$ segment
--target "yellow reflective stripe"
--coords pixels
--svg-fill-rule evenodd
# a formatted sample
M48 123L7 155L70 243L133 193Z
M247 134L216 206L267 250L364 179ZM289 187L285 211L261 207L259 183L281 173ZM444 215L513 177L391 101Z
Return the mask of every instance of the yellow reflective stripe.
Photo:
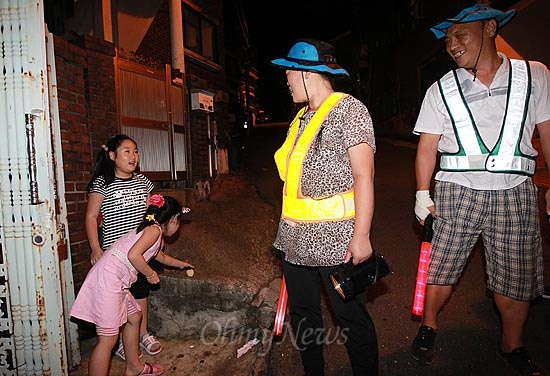
M288 161L287 159L290 153L291 148L293 147L297 132L298 132L300 122L300 118L306 111L307 107L303 107L297 114L289 127L290 129L286 138L282 146L275 152L274 157L275 161L281 180L285 181Z
M324 120L332 108L347 95L343 93L332 93L321 105L312 118L297 141L291 153L288 161L286 185L286 194L292 197L297 197L301 196L300 186L303 162L308 151Z
M341 220L355 218L354 195L352 190L347 192L338 194L322 199L302 198L283 196L283 212L282 217L288 219L303 222L314 222L322 220Z

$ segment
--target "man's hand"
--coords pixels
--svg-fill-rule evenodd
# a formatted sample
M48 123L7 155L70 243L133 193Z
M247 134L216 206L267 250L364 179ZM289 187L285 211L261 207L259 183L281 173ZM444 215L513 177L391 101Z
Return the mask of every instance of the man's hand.
M550 188L548 189L547 190L545 194L546 208L546 209L548 221L550 222Z
M435 205L433 201L430 196L429 190L420 190L416 192L416 196L415 207L414 209L417 220L422 224L427 216L430 214L434 214L435 209Z

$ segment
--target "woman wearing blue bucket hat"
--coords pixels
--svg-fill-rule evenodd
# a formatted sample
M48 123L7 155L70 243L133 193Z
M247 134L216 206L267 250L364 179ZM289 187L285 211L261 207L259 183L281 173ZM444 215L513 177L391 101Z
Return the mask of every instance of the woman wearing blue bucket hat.
M287 83L293 102L304 105L291 123L285 142L275 153L275 159L280 176L284 183L282 212L274 247L280 250L283 260L283 270L291 312L291 322L306 375L324 375L323 343L335 335L324 332L321 307L321 280L327 292L332 310L340 325L338 340L344 342L350 358L354 375L378 375L378 341L374 324L367 310L365 293L358 294L351 302L344 302L334 289L328 275L341 264L350 260L355 264L365 261L373 254L370 233L374 207L374 162L375 142L372 120L365 105L351 95L333 91L332 79L349 76L348 72L336 63L333 46L325 42L311 39L302 39L295 42L286 57L270 61L275 66L286 70Z
M433 217L433 235L424 311L420 327L411 347L412 357L422 364L431 364L434 353L438 314L450 298L454 287L458 283L471 252L479 237L483 240L487 288L491 293L501 321L501 341L496 352L522 375L543 375L542 370L531 358L523 344L522 336L531 301L543 294L543 256L540 232L537 188L532 179L536 169L537 151L532 143L535 130L539 133L547 167L550 168L550 72L541 62L511 59L497 51L495 39L499 28L504 26L515 14L516 10L500 11L484 3L476 3L431 28L437 39L445 38L446 50L458 67L433 84L426 93L414 130L419 138L415 166L417 187L415 213L421 224L430 213ZM434 171L435 178L433 202L429 195ZM546 191L546 206L550 210L550 191ZM439 171L435 171L439 154Z

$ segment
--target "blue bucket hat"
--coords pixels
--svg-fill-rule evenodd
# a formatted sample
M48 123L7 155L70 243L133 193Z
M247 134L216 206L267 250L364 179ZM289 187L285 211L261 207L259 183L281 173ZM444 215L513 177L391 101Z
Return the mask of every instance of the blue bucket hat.
M454 17L448 18L429 29L435 34L437 39L445 37L447 33L447 29L454 24L462 23L466 23L488 19L495 19L499 28L503 26L510 21L512 17L516 14L516 10L510 10L505 12L495 9L484 3L476 3L476 4L461 11Z
M349 77L349 73L343 68L337 64L334 55L334 47L326 42L310 39L299 39L291 48L286 58L272 59L271 64L278 67L291 70L307 71L335 75L345 75Z

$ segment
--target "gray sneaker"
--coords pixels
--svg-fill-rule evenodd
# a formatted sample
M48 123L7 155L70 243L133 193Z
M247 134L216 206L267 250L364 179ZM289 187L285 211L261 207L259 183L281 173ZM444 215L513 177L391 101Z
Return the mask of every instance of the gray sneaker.
M433 358L434 348L436 333L434 329L428 326L420 326L417 334L411 346L411 354L414 359L420 363L424 365L431 365Z

